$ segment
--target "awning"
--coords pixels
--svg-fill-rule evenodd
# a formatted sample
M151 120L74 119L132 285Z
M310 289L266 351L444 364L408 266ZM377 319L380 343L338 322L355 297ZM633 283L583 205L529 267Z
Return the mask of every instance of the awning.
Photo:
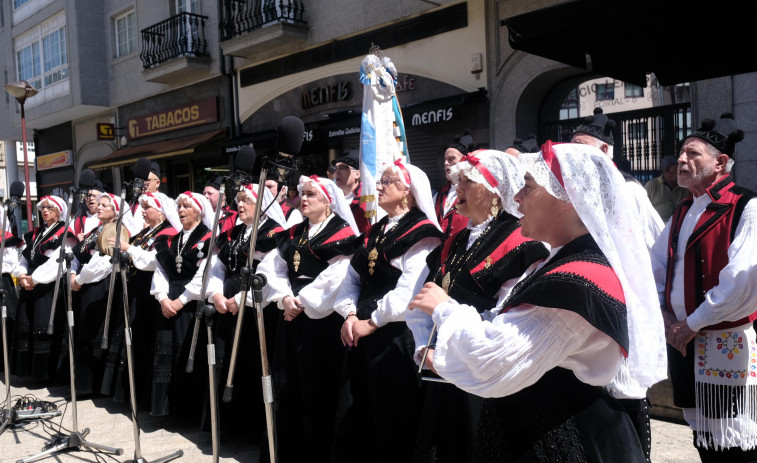
M99 169L119 166L134 163L138 157L147 157L151 159L159 159L193 152L199 146L205 143L213 141L220 138L226 134L224 129L210 131L156 142L133 146L129 146L116 150L88 167L92 169Z
M736 0L703 1L699 0L572 0L502 20L500 25L509 27L509 43L513 48L630 83L645 86L647 73L654 72L661 86L757 71L757 60L753 59L750 44L754 43L752 2Z

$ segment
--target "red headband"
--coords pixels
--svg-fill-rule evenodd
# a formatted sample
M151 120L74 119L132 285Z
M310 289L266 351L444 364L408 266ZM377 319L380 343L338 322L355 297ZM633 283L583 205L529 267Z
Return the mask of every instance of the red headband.
M193 193L189 191L186 191L182 194L184 195L191 199L191 200L195 202L198 207L199 211L202 212L203 210L203 208L199 200L194 197Z
M39 202L41 203L45 201L46 200L49 202L53 203L59 210L60 211L62 211L62 206L51 196L44 196Z
M105 192L107 193L103 193L103 195L107 195L107 197L109 197L112 204L115 212L117 213L120 211L120 207L117 201L116 200L116 196L110 193Z
M461 158L461 162L466 161L478 170L484 177L491 186L496 188L499 183L493 175L481 162L481 160L476 157L474 154L484 150L479 150L472 153L465 155Z
M147 192L146 195L153 199L155 202L155 203L159 209L162 209L162 207L157 197L152 194L152 192Z
M402 158L395 160L394 165L398 167L404 176L405 182L408 186L411 184L411 179L409 173L407 169L402 162Z
M322 191L329 202L332 202L331 196L329 194L327 190L317 175L312 175L308 178L313 182L316 183Z
M560 167L559 161L555 155L552 144L551 140L548 140L541 148L543 158L545 162L555 177L563 188L565 188L564 182Z
M257 200L257 193L254 188L255 186L254 184L250 183L251 184L244 185L244 188L250 191L255 199Z

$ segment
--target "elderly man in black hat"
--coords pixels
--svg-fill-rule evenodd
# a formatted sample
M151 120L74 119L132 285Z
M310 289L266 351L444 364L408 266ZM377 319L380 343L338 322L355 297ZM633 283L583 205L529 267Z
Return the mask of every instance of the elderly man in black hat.
M717 120L703 120L700 128L685 139L678 158L678 184L688 189L692 194L675 208L673 215L653 248L652 263L666 328L667 349L675 404L683 408L684 416L694 432L694 443L703 462L757 462L757 346L753 323L757 315L757 193L735 185L731 172L736 142L742 141L744 133L736 127L732 114L726 113Z
M86 199L86 204L87 210L75 220L74 226L74 230L78 240L81 241L87 233L100 224L97 213L100 195L106 191L102 182L98 179L96 179L94 184L88 191Z
M350 208L358 228L361 233L365 232L370 226L370 221L365 215L365 203L360 203L361 188L359 164L359 151L355 148L346 152L334 162L335 169L334 180L336 184L342 191L350 204Z
M649 404L647 398L647 388L641 385L630 373L624 364L620 372L607 387L610 392L624 407L633 421L648 461L651 453L651 430L649 422ZM620 171L626 181L621 197L628 207L637 209L644 241L650 251L664 225L659 215L652 205L643 186L631 175ZM601 150L609 159L613 159L614 138L612 131L615 127L615 122L604 115L601 108L595 108L593 116L585 117L582 123L574 131L571 139L571 143L591 145ZM653 274L649 272L642 277L649 279L653 278ZM631 336L644 336L644 333L632 333Z
M671 155L663 157L660 164L661 175L653 179L646 183L645 188L651 203L662 219L665 223L671 217L674 207L689 195L689 190L678 185L677 180L677 157Z

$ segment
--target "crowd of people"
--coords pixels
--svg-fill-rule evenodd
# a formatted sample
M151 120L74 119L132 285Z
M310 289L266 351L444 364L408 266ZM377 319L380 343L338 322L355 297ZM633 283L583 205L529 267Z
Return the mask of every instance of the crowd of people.
M121 215L131 238L119 244L128 257L128 313L133 335L137 403L143 411L208 422L208 373L205 355L197 355L193 372L186 371L197 304L213 304L216 381L226 382L239 307L252 305L252 292L244 289L247 264L268 280L262 290L265 345L271 364L278 461L455 462L545 461L650 462L649 387L671 375L676 403L694 432L694 444L704 461L756 461L757 443L757 341L752 323L757 317L757 203L752 192L736 186L730 173L736 143L744 137L730 115L706 121L682 142L679 156L663 159L661 180L645 187L613 165L613 122L599 111L584 120L566 143L537 144L534 136L516 140L506 151L478 149L468 133L454 140L443 153L447 182L434 196L425 172L401 159L385 166L375 185L382 218L371 224L361 200L359 156L355 149L334 160L326 176L303 176L285 192L273 181L244 185L225 202L219 196L223 178L210 178L202 193L186 191L173 200L160 192L160 168L154 163L141 196L124 212L118 198L97 184L87 192L86 210L66 232L67 205L60 196L44 196L37 205L43 224L20 240L7 233L2 275L10 317L11 372L44 383L63 380L67 373L64 290L53 299L61 247L74 251L69 278L74 297L76 392L127 398L123 310L117 308L105 319L112 265L104 248L118 242L101 234ZM250 316L243 322L234 401L219 410L222 429L262 442L266 439L257 318ZM253 254L249 255L257 201L263 201ZM111 295L116 308L124 301L119 281ZM202 329L196 344L207 343Z

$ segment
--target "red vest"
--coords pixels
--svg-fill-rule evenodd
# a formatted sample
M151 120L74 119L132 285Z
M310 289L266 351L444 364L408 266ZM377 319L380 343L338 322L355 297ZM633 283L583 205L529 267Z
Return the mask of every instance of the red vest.
M704 301L706 292L719 284L719 273L728 263L728 250L732 241L742 213L747 202L756 196L754 192L736 186L730 174L706 190L712 200L700 217L692 234L687 241L684 257L685 312L689 315ZM673 278L674 262L680 229L684 219L693 202L690 196L677 206L673 213L668 245L668 258L665 294L666 306L670 308L670 294ZM736 321L725 321L703 329L725 329L744 325L757 319L757 310L749 316Z
M440 190L436 196L435 209L437 219L444 234L446 239L450 237L463 229L467 226L469 219L456 212L456 200L448 212L444 215L444 206L452 186L451 182L448 181Z

